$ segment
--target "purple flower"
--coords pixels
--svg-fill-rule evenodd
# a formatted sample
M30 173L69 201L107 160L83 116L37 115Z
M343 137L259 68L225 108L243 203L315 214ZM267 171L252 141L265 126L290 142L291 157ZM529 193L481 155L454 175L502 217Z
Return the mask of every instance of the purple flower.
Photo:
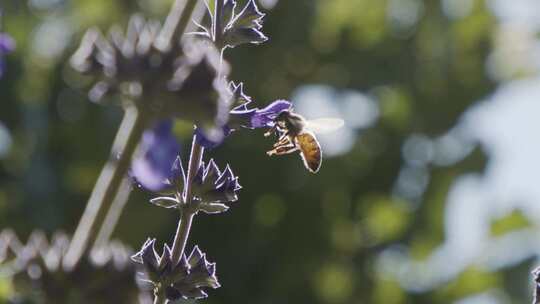
M158 123L152 128L145 131L140 145L141 153L139 157L135 158L132 164L131 174L137 182L145 188L151 191L158 192L166 190L175 184L183 182L183 170L178 155L180 150L180 146L172 131L173 124L171 120L165 120Z
M143 245L141 250L132 256L132 260L137 263L142 265L144 269L143 276L143 281L150 282L155 288L164 287L164 292L168 300L173 301L181 299L199 299L206 298L207 295L204 289L209 288L215 289L220 287L215 271L216 265L207 261L206 256L196 245L189 256L183 255L177 265L172 260L171 249L165 244L161 258L155 250L155 239L148 239Z
M6 54L14 50L15 48L15 41L8 34L4 33L0 33L0 54Z
M221 128L221 133L214 136L208 136L207 132L203 132L200 128L195 130L199 144L208 149L212 149L220 145L228 135L240 128L246 128L250 129L272 127L274 124L274 120L282 111L289 110L292 106L291 102L284 100L276 100L266 107L262 109L249 107L252 103L251 98L243 92L243 83L236 84L232 81L229 85L229 90L231 94L233 104L238 105L229 112L229 119L226 125Z
M266 107L262 109L257 109L254 111L247 110L242 113L237 113L240 115L247 115L249 118L249 123L243 127L252 128L261 128L270 127L274 126L274 121L277 116L282 112L291 109L292 105L289 101L283 100L276 100Z
M13 39L8 35L4 33L0 33L0 76L1 78L3 74L5 69L5 63L3 59L3 56L14 50L15 46L15 43Z
M237 107L230 111L229 116L229 122L222 128L223 136L212 139L198 129L195 131L197 135L198 143L207 148L212 149L220 145L229 134L240 128L245 128L252 129L273 127L275 118L282 112L290 109L292 105L289 101L283 100L276 100L266 107L262 109L247 107L251 102L246 103Z

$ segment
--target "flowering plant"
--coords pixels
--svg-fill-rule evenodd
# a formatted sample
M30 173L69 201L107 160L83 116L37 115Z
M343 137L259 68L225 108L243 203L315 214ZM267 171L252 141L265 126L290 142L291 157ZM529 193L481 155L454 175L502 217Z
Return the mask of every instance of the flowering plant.
M104 166L78 227L62 261L65 270L76 269L82 257L88 253L94 255L107 245L127 196L121 194L130 191L130 184L134 183L157 196L150 200L151 204L178 212L179 218L177 230L172 244L164 244L161 254L156 251L156 239L149 238L131 259L139 266L140 280L147 283L153 291L154 303L207 297L207 289L220 287L216 274L216 264L208 262L205 254L195 245L187 255L186 250L192 222L198 213L219 214L228 211L232 203L236 202L241 188L238 178L229 165L219 166L213 159L204 161L204 150L216 148L235 131L272 127L279 113L292 107L288 101L278 100L260 109L245 92L243 83L230 81L229 77L230 67L224 57L227 50L246 44L260 44L268 40L262 30L264 16L254 0L249 0L243 8L238 10L236 0L216 0L211 3L193 0L175 2L163 26L137 15L132 16L125 32L113 27L106 36L96 29L88 29L70 62L75 70L93 77L94 81L89 93L90 101L108 103L119 100L126 112L112 150L114 157ZM188 160L180 155L180 145L173 132L174 120L182 120L193 125L193 138ZM194 32L184 34L193 12L200 3L206 5L207 23L192 20L198 29Z

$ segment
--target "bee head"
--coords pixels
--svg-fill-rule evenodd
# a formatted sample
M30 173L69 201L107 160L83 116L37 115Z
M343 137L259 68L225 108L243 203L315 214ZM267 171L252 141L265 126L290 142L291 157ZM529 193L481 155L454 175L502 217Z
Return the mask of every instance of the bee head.
M284 110L277 115L275 119L275 122L279 128L290 130L288 131L299 132L304 126L304 119L299 115L294 113L290 110Z
M278 121L276 122L287 120L288 118L291 114L290 110L283 110L276 116L275 121Z

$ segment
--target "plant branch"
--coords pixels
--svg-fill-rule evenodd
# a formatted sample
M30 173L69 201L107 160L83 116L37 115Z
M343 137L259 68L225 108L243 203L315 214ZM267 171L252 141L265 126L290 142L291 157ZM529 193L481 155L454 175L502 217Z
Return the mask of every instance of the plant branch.
M214 38L214 42L218 44L221 49L221 44L223 32L223 28L221 28L223 14L224 0L215 0L214 17L215 22L214 23L213 33Z
M204 148L198 144L196 135L194 133L188 168L187 180L184 188L184 192L181 194L184 204L181 211L176 233L174 238L171 256L173 265L177 265L184 253L194 217L198 209L193 205L192 194L192 185L193 179L201 163L204 152ZM163 291L161 286L155 291L154 298L154 304L158 304L167 303L167 299L164 298Z
M101 248L107 244L110 239L119 220L121 216L123 210L128 201L130 195L132 190L132 185L131 180L127 177L125 177L121 184L116 196L113 201L111 206L104 219L104 221L100 228L94 244L92 250Z
M64 261L64 267L71 269L76 265L86 249L88 245L93 243L97 234L97 230L101 225L108 211L129 168L132 156L144 131L145 123L145 119L133 105L126 109L123 120L113 144L111 152L111 157L102 170L90 197L85 210L82 216L66 254Z
M165 23L156 41L156 47L163 51L171 49L174 46L172 42L177 42L174 37L179 37L184 34L184 32L191 19L192 14L198 2L197 0L176 0L169 14L166 19Z
M176 265L184 253L193 218L196 212L196 208L193 208L192 191L192 187L193 179L201 163L204 152L204 148L198 144L196 135L194 134L192 143L192 147L189 161L187 179L183 194L182 195L185 203L178 224L172 250L172 261Z
M534 278L534 288L535 288L533 296L534 296L532 304L540 304L540 267L539 267L532 271L532 274Z
M159 293L155 293L154 298L154 304L161 304L166 302L168 300L165 297L163 292L157 292Z

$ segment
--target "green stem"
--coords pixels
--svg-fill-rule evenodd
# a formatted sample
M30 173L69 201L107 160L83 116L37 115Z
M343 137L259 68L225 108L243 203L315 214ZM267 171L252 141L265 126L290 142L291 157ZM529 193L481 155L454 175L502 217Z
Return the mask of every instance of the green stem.
M197 207L193 205L192 196L192 187L193 179L201 163L204 152L204 148L197 143L196 135L193 135L192 147L189 161L187 179L184 189L184 193L182 193L182 200L185 204L183 206L181 211L173 244L172 255L173 266L177 264L184 253L191 228L194 217L197 211ZM158 304L167 303L167 301L164 297L164 293L160 286L156 291L154 297L154 304Z
M184 253L193 220L195 213L191 212L184 212L180 217L178 222L177 229L173 245L172 252L172 260L175 265L179 262L181 258Z
M64 267L71 269L76 265L85 251L89 244L93 244L97 235L97 231L106 216L128 170L133 155L145 128L145 119L133 105L126 109L124 117L112 147L111 157L102 170L90 197L85 210L82 216L66 254L64 261Z
M172 259L174 264L177 264L184 252L194 216L195 216L196 210L193 205L192 196L192 187L193 179L197 172L200 166L204 152L204 147L198 144L196 135L193 136L192 147L189 162L187 179L183 195L183 200L185 203L178 224L172 250Z

